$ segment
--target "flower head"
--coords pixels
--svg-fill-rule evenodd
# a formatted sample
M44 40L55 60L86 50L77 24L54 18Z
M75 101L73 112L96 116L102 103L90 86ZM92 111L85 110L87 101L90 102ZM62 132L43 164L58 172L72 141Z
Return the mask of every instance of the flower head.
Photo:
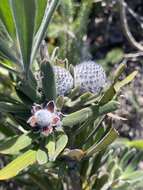
M48 102L45 107L38 104L34 104L31 111L32 112L32 116L28 119L27 124L28 122L30 126L34 128L37 127L42 133L43 134L47 136L48 135L53 132L54 129L57 129L57 127L61 127L61 112L58 112L55 103L52 101Z
M75 80L75 86L80 86L80 91L81 93L85 92L89 92L88 91L92 93L97 94L107 85L107 81L106 74L102 66L100 65L99 65L93 61L85 61L75 66L74 70Z

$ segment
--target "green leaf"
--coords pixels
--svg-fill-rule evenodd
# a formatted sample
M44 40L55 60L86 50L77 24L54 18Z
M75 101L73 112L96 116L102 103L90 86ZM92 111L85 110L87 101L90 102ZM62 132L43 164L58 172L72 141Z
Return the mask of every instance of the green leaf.
M95 186L97 190L98 189L101 189L102 190L103 186L107 183L108 183L109 178L109 174L107 173L106 173L102 175L98 178L97 178L96 182L97 181Z
M58 96L56 100L56 106L58 110L61 110L64 104L64 97L62 96Z
M120 76L124 70L125 70L126 66L123 62L122 64L120 64L118 68L117 68L113 77L113 81L114 81L112 85L111 83L111 86L107 89L103 95L100 100L100 105L103 105L109 101L112 100L116 93L116 91L114 85L117 85L115 83L117 82Z
M91 146L86 152L86 156L93 156L91 155L96 154L98 153L104 149L114 141L118 136L118 131L117 133L116 129L112 128L111 129L103 138L100 142Z
M14 136L16 133L16 132L13 128L13 127L6 124L6 125L0 123L0 133L4 134L6 137Z
M46 144L45 148L46 147L48 151L49 161L53 161L53 159L55 151L56 146L54 137L50 135L47 140Z
M124 55L123 51L121 50L123 49L116 48L112 50L107 54L106 58L106 62L108 62L114 64L115 64L121 61Z
M19 113L21 112L21 113L25 112L29 112L28 108L24 107L26 106L22 104L14 104L6 102L0 102L0 111L3 112Z
M34 150L30 150L26 152L18 157L2 169L0 171L0 180L5 180L11 178L15 176L21 171L26 168L30 165L34 164L36 161L36 151Z
M136 171L136 167L137 168L140 161L142 161L143 157L143 153L141 150L140 152L136 152L138 153L134 156L133 157L130 161L130 162L124 171L124 173L130 173L134 171L135 169Z
M15 90L18 96L24 104L31 106L33 105L33 101L27 96L18 88L15 89Z
M123 80L121 81L116 83L114 87L115 87L116 92L118 92L120 89L121 88L129 83L135 78L138 73L138 71L135 71L133 72L129 75Z
M143 147L143 140L140 139L140 140L124 141L123 143L130 147L134 147L138 149L141 149L142 151Z
M44 151L40 149L39 148L36 154L36 158L37 162L41 165L47 163L48 159L47 153Z
M50 137L48 140L46 147L48 149L49 161L55 161L59 154L62 152L66 145L68 141L68 138L66 134L62 133L58 135L55 137L55 138L51 136Z
M19 151L25 148L31 144L33 139L31 139L33 138L25 134L24 134L20 136L14 136L0 141L0 153L3 154L9 154L11 155L19 153Z
M113 101L109 101L108 103L104 105L99 107L99 111L98 115L102 115L106 114L110 112L112 112L118 109L119 105L120 105L119 102L115 101L111 100Z
M125 69L126 68L126 64L125 63L121 63L115 72L114 75L113 80L114 78L114 83L116 83L121 75Z
M95 120L98 116L103 115L116 110L118 107L119 103L115 101L111 101L106 104L102 106L96 105L85 108L82 109L71 114L70 114L63 118L62 122L63 126L71 126L75 125L79 123L81 123L87 120L89 117L94 116L94 118Z
M52 66L49 62L45 61L41 63L41 67L42 79L42 89L45 97L47 101L54 100L55 102L56 96L56 87L55 78L53 66Z
M35 25L36 23L35 32L37 32L37 30L38 30L43 18L45 11L47 3L47 0L39 0L41 1L37 0L36 1L36 21Z
M77 111L68 115L63 118L62 122L63 126L72 126L79 123L83 122L89 118L91 115L92 117L93 112L91 108L92 107L88 107L88 108L81 109L80 111Z
M115 88L114 90L114 85L111 85L105 92L101 98L100 101L100 105L103 105L107 103L111 100L112 100L114 96L116 93Z
M4 57L5 58L6 58L14 63L18 64L22 67L20 64L22 64L20 62L15 55L13 51L5 41L6 40L4 40L0 38L0 51Z
M130 150L124 154L125 155L121 157L123 158L120 159L120 167L124 169L132 158L133 158L136 153L136 149L132 149Z
M38 31L35 37L34 42L33 48L31 58L32 62L33 61L40 45L44 37L48 27L50 21L56 8L59 1L60 0L53 0L50 2L50 6L48 1L47 3L46 10L42 21Z
M21 73L19 73L11 67L5 64L0 61L0 67L4 68L4 69L8 70L8 71L18 75L19 74Z
M21 83L17 85L17 89L23 93L23 95L27 96L32 102L38 102L38 101L40 98L40 94L37 92L36 85L33 84L32 86L29 81L30 80L24 80L22 81L21 82Z
M12 15L10 7L9 0L1 0L0 5L0 19L4 25L9 35L14 39L15 37L15 28Z
M35 20L36 10L35 0L29 0L31 1L25 0L10 0L11 4L11 6L15 23L18 40L19 40L20 50L26 74L27 74L30 65L31 59L31 54L33 41L34 31Z
M63 150L67 144L68 142L68 138L66 134L63 133L59 135L58 136L56 140L56 150L55 151L53 160L55 160L58 156Z
M99 132L99 130L98 130L101 124L105 117L106 116L101 116L97 118L98 119L94 121L94 125L93 126L94 128L93 129L88 136L87 136L85 141L84 142L86 143L94 136L96 132ZM98 137L99 139L99 134Z
M124 174L119 178L122 180L131 180L132 183L135 182L143 180L143 171L139 170L139 171L132 172L124 175Z

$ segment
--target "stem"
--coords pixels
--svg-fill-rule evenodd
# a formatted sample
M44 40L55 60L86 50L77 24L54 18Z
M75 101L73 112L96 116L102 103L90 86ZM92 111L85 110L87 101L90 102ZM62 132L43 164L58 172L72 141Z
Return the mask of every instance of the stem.
M132 46L133 47L140 51L143 51L143 47L140 43L136 41L131 32L129 28L128 21L127 23L126 8L124 2L124 0L118 0L120 12L120 18L124 34L129 42Z

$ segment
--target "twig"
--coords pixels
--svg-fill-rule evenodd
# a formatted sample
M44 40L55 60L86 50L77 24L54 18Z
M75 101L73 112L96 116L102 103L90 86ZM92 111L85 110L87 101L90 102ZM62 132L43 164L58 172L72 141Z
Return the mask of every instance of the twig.
M124 34L125 35L127 39L133 47L139 50L139 51L143 51L143 47L140 43L136 41L131 32L128 25L126 14L126 7L124 5L124 0L118 0L120 12L120 18Z
M138 52L134 53L124 54L124 58L128 59L132 58L143 57L143 52Z
M124 2L124 5L129 13L136 19L138 23L142 25L143 23L143 17L134 12L127 4L127 3Z

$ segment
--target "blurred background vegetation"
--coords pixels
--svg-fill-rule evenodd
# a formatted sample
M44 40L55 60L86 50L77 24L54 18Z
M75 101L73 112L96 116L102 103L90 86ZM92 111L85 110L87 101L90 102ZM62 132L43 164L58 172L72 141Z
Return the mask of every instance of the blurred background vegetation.
M84 161L88 168L85 173L84 167L79 169L84 181L83 189L108 190L112 189L115 190L142 190L143 182L142 184L143 174L139 171L143 169L143 142L141 141L132 147L132 145L129 147L122 143L122 138L124 137L130 140L141 140L143 136L143 65L143 4L142 0L131 1L127 0L124 2L124 6L126 13L126 18L128 22L128 29L137 45L133 43L128 38L122 18L123 15L120 3L116 0L62 0L56 12L48 29L45 40L48 45L49 54L51 55L53 51L57 51L55 48L60 47L58 51L58 56L62 59L57 59L58 64L63 64L67 62L74 65L86 60L94 60L103 66L107 74L109 81L112 79L112 74L121 62L126 63L127 67L126 72L123 77L131 72L131 71L138 70L139 72L135 80L128 86L123 89L120 96L120 100L121 104L120 108L116 113L117 115L126 119L127 120L113 120L113 127L118 129L121 139L117 142L112 144L106 151L106 156L101 158L100 154L90 159L88 163ZM30 173L30 180L27 182L27 175L22 180L19 175L16 180L11 180L7 182L0 182L0 189L4 190L23 189L41 189L45 190L45 186L43 184L41 178L42 177L48 180L49 188L57 189L51 185L50 181L54 180L54 182L59 189L61 185L58 180L56 174L47 178L43 174L38 180L38 175L34 175L31 168ZM16 98L15 92L11 84L15 80L13 75L8 73L4 66L0 60L0 99L6 99L9 94L12 98ZM0 125L1 127L0 140L7 136L11 136L20 132L15 128L13 123L4 113L0 113ZM9 158L1 156L0 163L1 168L7 163L9 162ZM37 171L42 173L43 167ZM5 37L5 33L0 33L1 36ZM99 175L94 175L96 170ZM121 183L116 185L120 179ZM131 174L135 169L136 173ZM98 166L96 168L96 162L98 162ZM32 186L34 182L36 185ZM89 184L91 185L89 189Z

